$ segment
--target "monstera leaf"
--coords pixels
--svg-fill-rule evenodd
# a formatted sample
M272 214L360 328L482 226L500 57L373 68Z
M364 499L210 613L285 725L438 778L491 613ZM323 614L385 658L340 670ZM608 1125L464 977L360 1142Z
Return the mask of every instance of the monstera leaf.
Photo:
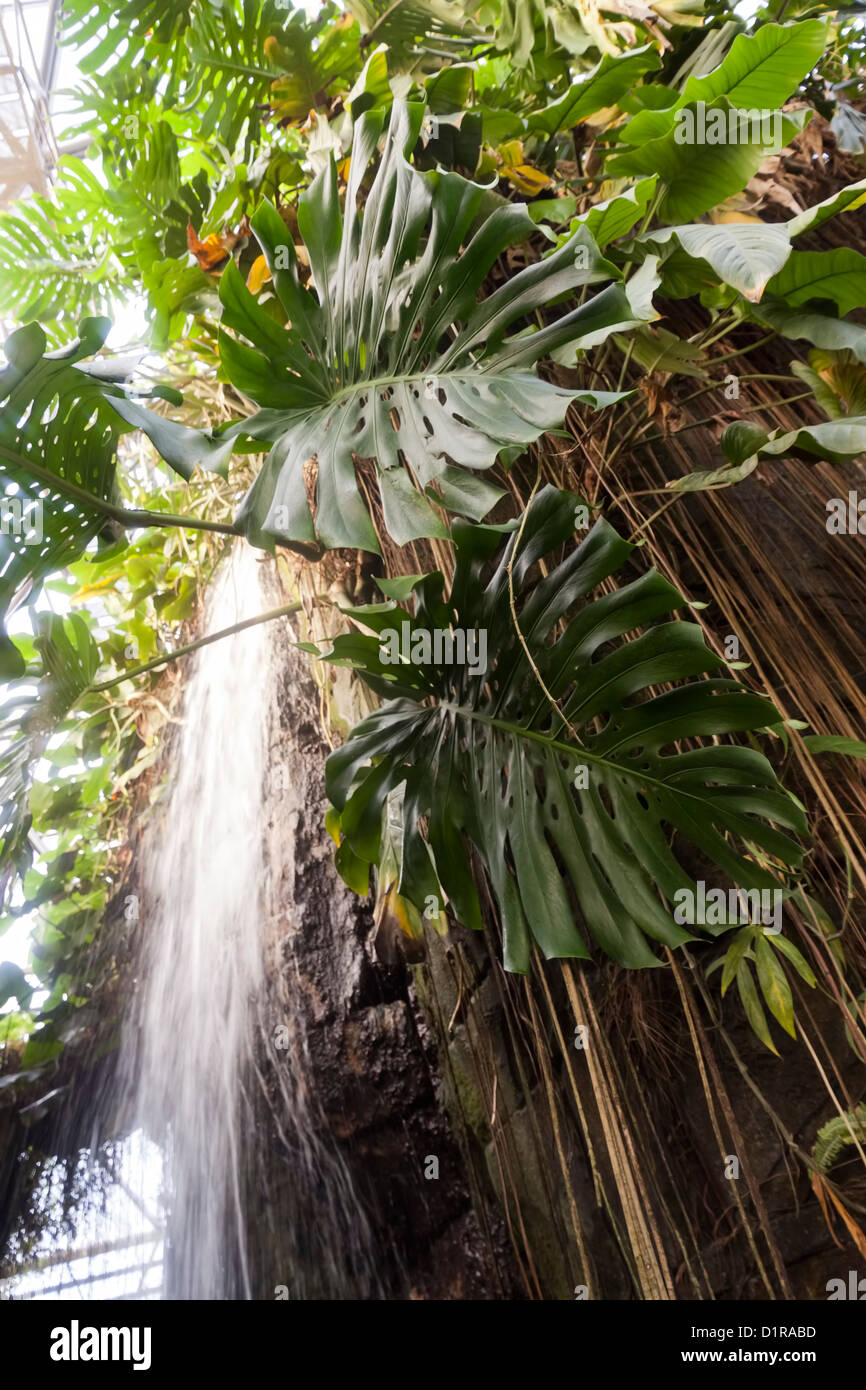
M445 532L429 501L479 519L501 493L480 477L505 447L524 446L563 421L567 406L576 398L598 406L619 398L614 393L570 392L538 379L533 368L544 353L635 315L623 286L612 284L539 331L505 334L519 320L535 320L541 309L583 286L619 277L585 229L479 301L480 289L499 254L534 231L525 207L503 203L485 216L485 189L453 173L416 171L403 155L415 142L424 108L395 102L384 151L361 215L357 199L385 121L381 110L369 110L356 125L344 214L340 209L333 159L300 201L298 220L311 266L314 293L302 285L291 235L274 208L265 203L252 220L289 325L281 328L247 289L237 268L229 264L220 282L223 313L219 352L232 383L264 409L231 427L221 436L270 441L273 447L237 518L252 541L307 546L379 548L365 493L374 482L356 477L356 461L373 460L386 528L397 543Z
M457 917L467 926L481 926L479 899L467 861L466 841L475 844L503 919L505 967L526 972L533 938L547 957L588 957L587 933L613 959L631 968L657 964L650 941L676 946L689 938L666 907L678 890L696 888L680 861L686 845L723 878L745 889L778 886L758 858L796 867L802 852L783 829L805 832L804 816L760 752L721 741L727 734L759 730L779 720L772 704L730 679L706 676L725 664L707 648L697 624L667 619L685 600L652 569L615 590L607 583L635 549L601 519L560 564L555 553L573 537L577 496L548 487L530 505L521 534L502 539L512 528L455 523L456 571L447 601L440 574L415 579L415 617L392 602L347 611L354 620L376 633L339 636L328 659L352 666L386 703L362 721L327 763L327 791L339 815L341 871L358 883L358 866L378 860L384 802L392 790L404 784L401 894L422 910L447 896ZM460 631L468 653L486 650L489 663L458 664ZM509 563L520 630L515 629L509 597ZM381 586L396 596L405 592L405 580ZM397 662L393 632L400 633L404 660ZM446 630L452 633L456 650L447 652Z
M310 111L327 103L334 83L338 81L348 88L361 66L358 23L347 13L343 13L334 23L326 23L321 19L311 24L299 10L291 16L281 36L268 38L263 46L270 60L286 70L285 75L278 76L272 83L271 105L275 116L281 121L293 123L307 119Z
M37 323L16 331L4 344L8 365L0 374L0 485L3 493L0 556L0 625L12 607L35 594L45 577L78 558L97 535L114 542L122 535L97 504L117 503L116 454L118 434L131 428L142 428L177 472L187 479L196 463L218 470L225 465L232 446L159 417L128 398L111 377L111 362L83 362L101 347L111 326L106 318L86 318L80 323L78 339L68 347L47 354L45 334ZM23 667L19 654L0 626L0 680L20 674Z
M364 47L369 49L378 44L386 44L398 66L414 65L425 58L431 58L438 67L443 57L459 58L465 54L468 46L484 39L484 33L473 24L467 14L468 7L451 0L346 0L345 9L358 20L364 32Z

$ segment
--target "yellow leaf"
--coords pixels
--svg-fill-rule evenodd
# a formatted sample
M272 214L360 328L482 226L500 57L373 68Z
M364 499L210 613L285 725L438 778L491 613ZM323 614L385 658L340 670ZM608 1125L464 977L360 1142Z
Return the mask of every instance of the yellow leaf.
M247 288L254 294L258 293L264 283L272 277L264 255L259 255L254 262L247 278Z
M498 152L503 164L513 167L523 163L523 143L518 139L514 139L504 143L499 147Z
M717 210L710 213L712 222L716 224L733 223L761 223L762 219L755 215L746 212L732 211L723 211Z
M520 191L528 196L535 196L551 183L551 178L529 164L524 163L516 166L503 166L501 173Z
M619 108L616 104L602 109L593 113L580 122L581 125L585 125L591 129L594 130L609 126L614 123L619 112Z

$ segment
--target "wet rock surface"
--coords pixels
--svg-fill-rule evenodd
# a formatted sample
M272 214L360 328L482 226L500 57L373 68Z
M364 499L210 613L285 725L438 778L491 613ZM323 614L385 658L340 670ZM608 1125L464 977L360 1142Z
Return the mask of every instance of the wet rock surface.
M324 745L318 717L318 694L305 660L286 642L278 738L272 751L273 766L289 769L267 792L268 856L273 870L272 930L284 989L290 992L296 1012L294 1045L302 1049L304 1070L323 1134L339 1150L369 1220L385 1297L425 1299L487 1299L513 1296L516 1287L507 1242L494 1201L472 1194L464 1154L446 1113L435 1045L406 965L382 966L373 949L374 926L370 906L344 886L333 865L333 843L325 832Z

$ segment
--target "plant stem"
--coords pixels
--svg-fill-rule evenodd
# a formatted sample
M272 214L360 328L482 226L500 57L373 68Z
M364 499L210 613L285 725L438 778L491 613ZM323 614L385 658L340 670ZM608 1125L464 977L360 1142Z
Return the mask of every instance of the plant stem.
M718 415L714 414L691 423L676 431L671 434L659 433L646 437L642 442L642 446L665 439L675 438L695 428L718 421ZM809 391L792 397L778 399L774 401L757 403L753 405L744 407L741 412L742 415L756 411L774 408L812 397L813 393Z
M241 531L232 523L225 523L167 513L123 508L97 496L12 450L0 446L0 457L15 463L34 478L54 490L125 526L134 527L171 525L183 528L214 532L229 535L239 535Z
M89 686L86 693L105 691L145 673L222 639L259 624L284 616L288 616L302 609L302 601L296 601L242 621L164 654L119 675Z
M742 348L736 349L718 357L708 359L707 366L714 366L718 364L737 357L743 356L756 350L766 345L778 335L775 330L753 343Z

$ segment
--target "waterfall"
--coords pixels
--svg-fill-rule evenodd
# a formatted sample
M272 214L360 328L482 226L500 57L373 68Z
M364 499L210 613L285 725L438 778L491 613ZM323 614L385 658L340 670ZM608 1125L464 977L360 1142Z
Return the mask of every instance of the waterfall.
M142 866L137 1000L126 1028L121 1060L132 1121L161 1152L165 1237L163 1297L186 1299L273 1297L338 1297L376 1296L372 1240L344 1162L319 1134L304 1071L304 1041L292 1015L291 990L279 973L284 960L264 818L279 678L275 627L267 622L211 644L191 657L181 717L167 761L167 786L145 840ZM268 569L244 546L222 566L207 595L203 632L210 634L264 610L260 575ZM262 1250L261 1230L275 1237L268 1249ZM248 1229L257 1203L256 1232Z

